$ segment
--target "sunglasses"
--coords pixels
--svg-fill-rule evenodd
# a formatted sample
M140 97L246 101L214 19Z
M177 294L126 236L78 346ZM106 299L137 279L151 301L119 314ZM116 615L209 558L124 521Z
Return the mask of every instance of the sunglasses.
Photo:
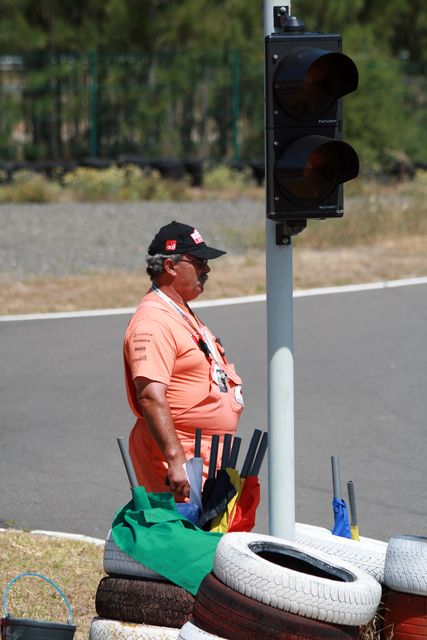
M184 256L186 257L180 259L180 262L187 262L194 265L196 268L201 269L206 268L208 264L208 259L199 258L195 257L191 257L191 260L188 256Z

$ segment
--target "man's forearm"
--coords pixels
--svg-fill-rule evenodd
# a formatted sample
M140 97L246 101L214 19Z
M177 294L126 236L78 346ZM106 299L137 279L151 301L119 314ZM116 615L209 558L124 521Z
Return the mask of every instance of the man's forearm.
M166 398L166 385L158 382L145 379L135 379L138 401L149 430L162 452L168 466L167 479L171 490L177 499L188 498L190 490L187 477L182 465L185 463L186 458L184 450L175 430L169 405Z
M166 400L163 402L158 399L146 398L141 400L141 406L145 420L150 431L156 441L164 456L168 465L181 464L185 462L185 454L182 446L175 431L169 406Z

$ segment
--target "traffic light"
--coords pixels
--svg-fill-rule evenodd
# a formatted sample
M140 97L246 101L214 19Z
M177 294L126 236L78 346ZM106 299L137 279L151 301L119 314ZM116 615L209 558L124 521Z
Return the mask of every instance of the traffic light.
M356 90L358 83L358 71L353 61L342 53L342 39L340 34L308 33L299 30L268 35L265 39L265 95L267 216L273 220L282 221L331 218L343 216L343 183L357 176L359 168L358 156L352 147L343 141L342 124L342 97Z

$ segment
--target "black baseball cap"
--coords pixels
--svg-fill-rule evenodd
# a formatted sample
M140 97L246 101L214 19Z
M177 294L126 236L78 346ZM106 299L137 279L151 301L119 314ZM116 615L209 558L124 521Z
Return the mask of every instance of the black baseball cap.
M205 259L213 259L225 254L227 252L210 247L206 244L198 230L192 226L187 225L173 220L172 222L160 228L151 243L148 249L148 254L152 256L156 254L190 254Z

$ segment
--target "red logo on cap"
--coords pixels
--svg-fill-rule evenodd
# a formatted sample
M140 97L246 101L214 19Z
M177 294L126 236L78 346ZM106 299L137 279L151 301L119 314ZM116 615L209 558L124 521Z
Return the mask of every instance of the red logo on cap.
M175 240L167 240L166 243L166 249L167 251L171 251L175 250L177 245L177 241Z

